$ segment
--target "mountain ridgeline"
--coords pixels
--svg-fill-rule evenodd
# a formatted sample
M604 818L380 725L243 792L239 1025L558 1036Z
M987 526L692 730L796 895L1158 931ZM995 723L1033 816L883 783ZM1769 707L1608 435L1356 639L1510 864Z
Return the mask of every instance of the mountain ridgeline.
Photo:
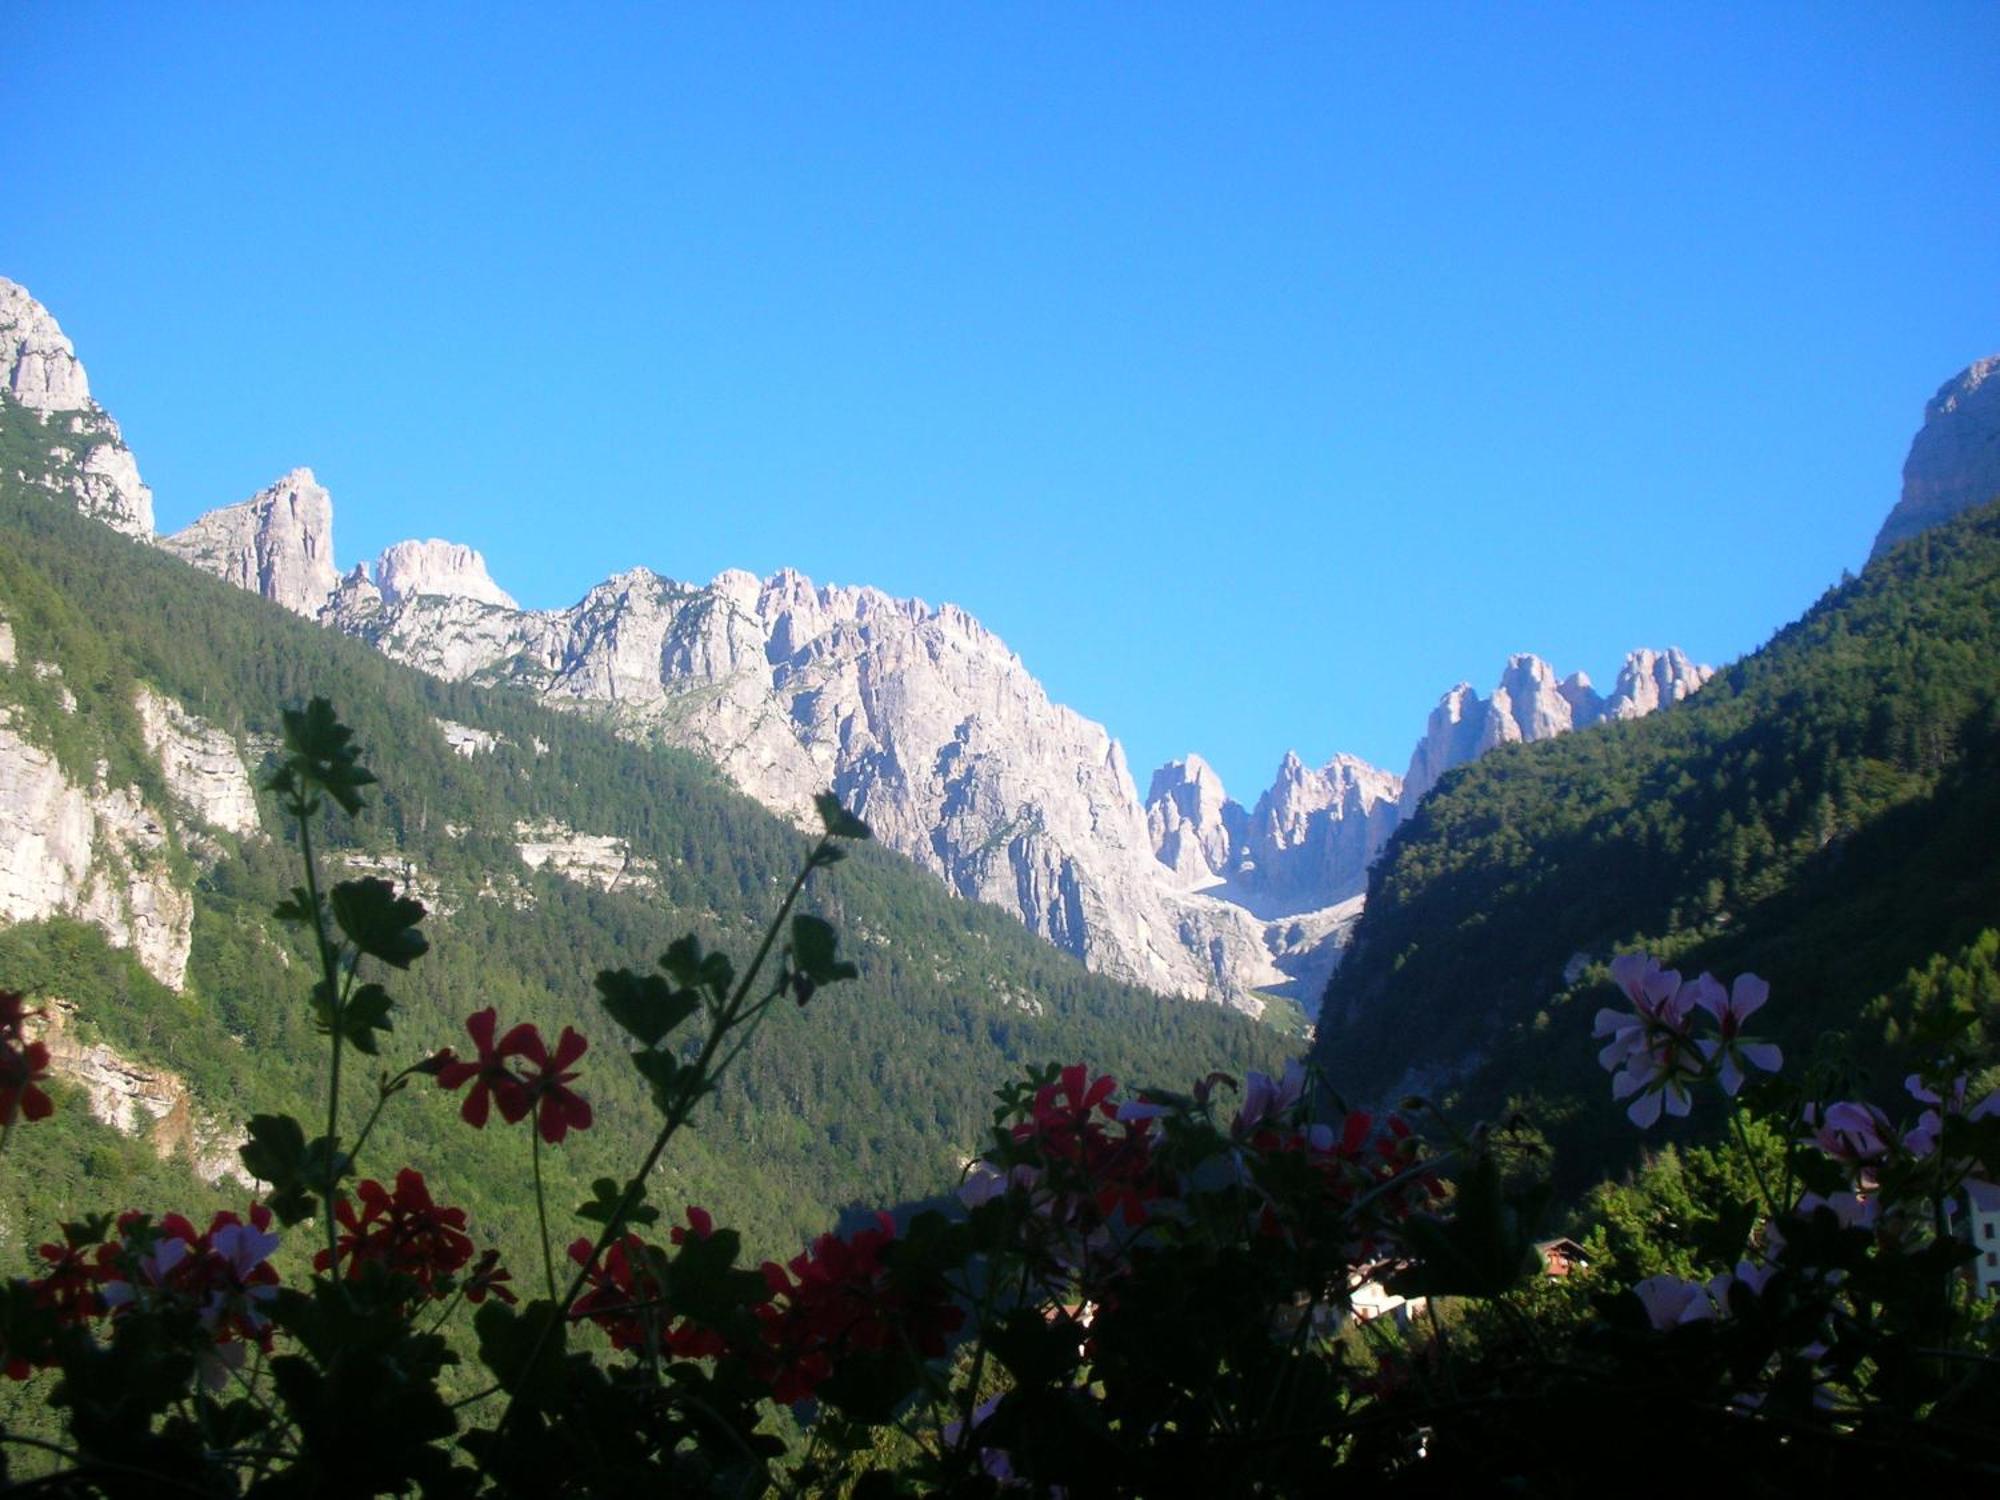
M382 782L363 818L322 829L330 877L384 873L429 905L432 954L390 983L402 1006L384 1056L398 1066L463 1037L462 1018L481 1007L592 1037L584 1078L600 1123L556 1154L557 1197L629 1168L652 1114L591 989L599 968L646 967L685 929L742 957L807 849L806 837L735 790L698 757L624 741L598 722L541 708L521 694L443 682L291 615L79 515L38 479L65 430L0 393L0 891L0 983L56 1003L94 1072L67 1075L102 1115L117 1109L119 1077L173 1079L175 1130L139 1115L153 1145L214 1181L231 1170L235 1125L255 1110L297 1110L321 1088L304 949L269 913L298 877L295 849L248 781L274 748L280 707L325 694L355 728ZM664 1169L663 1200L706 1203L768 1253L785 1252L848 1206L892 1203L945 1191L984 1136L991 1090L1024 1065L1077 1058L1131 1079L1183 1083L1213 1067L1274 1066L1285 1039L1220 1007L1189 1006L1091 974L992 907L958 899L898 855L867 845L813 886L810 899L841 931L862 977L776 1019ZM518 1223L523 1140L464 1129L449 1097L417 1089L389 1109L368 1166L424 1160L443 1194L487 1224ZM58 1213L153 1180L72 1093L54 1130L16 1140L0 1218L11 1235L44 1231Z
M1447 776L1392 838L1374 872L1353 946L1326 993L1314 1054L1337 1081L1374 1098L1420 1090L1486 1113L1522 1101L1559 1137L1566 1122L1602 1119L1590 1019L1603 994L1601 964L1617 952L1642 948L1687 971L1758 972L1772 983L1774 1001L1758 1019L1801 1064L1839 1031L1853 1047L1829 1062L1879 1070L1878 1084L1897 1087L1905 1059L1884 1044L1908 1018L1897 1014L1943 970L1991 968L1991 930L2000 920L2000 587L2000 504L1987 504L1894 547L1675 711L1531 745L1507 746ZM1585 1173L1603 1159L1587 1124L1559 1155ZM2000 1007L1990 976L1960 988Z

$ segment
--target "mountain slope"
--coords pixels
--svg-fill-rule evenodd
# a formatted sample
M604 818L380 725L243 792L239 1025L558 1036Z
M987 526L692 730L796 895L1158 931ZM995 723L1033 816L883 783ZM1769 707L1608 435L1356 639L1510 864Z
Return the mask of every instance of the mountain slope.
M1642 946L1686 968L1756 969L1774 984L1771 1023L1802 1057L1822 1031L1861 1025L1865 1006L1936 955L1954 952L2000 921L2000 863L1991 841L2000 806L2000 506L1986 506L1893 550L1672 713L1598 727L1540 744L1504 748L1447 777L1394 838L1377 868L1351 952L1327 990L1315 1053L1337 1078L1366 1094L1446 1089L1484 1110L1512 1095L1539 1093L1557 1118L1584 1092L1601 1089L1588 1036L1594 962Z
M406 1007L386 1055L402 1062L461 1037L461 1018L487 1003L549 1027L575 1023L596 1041L585 1075L601 1124L560 1153L558 1194L627 1162L650 1113L592 998L591 975L607 965L645 966L683 929L741 954L807 846L801 834L733 790L696 757L634 745L581 718L417 673L73 514L65 495L18 481L10 449L46 438L41 420L0 395L0 612L13 648L0 680L9 726L73 790L125 792L158 830L155 868L136 872L121 852L97 847L85 876L122 891L141 874L188 898L187 958L177 991L105 941L117 924L70 898L36 920L0 921L0 983L74 1000L82 1030L137 1062L180 1071L203 1118L227 1123L259 1108L296 1108L318 1088L323 1053L305 1018L303 950L266 915L297 874L267 801L257 829L243 823L219 747L253 770L271 747L279 706L324 692L355 727L385 785L360 824L326 829L333 873L387 872L433 905L433 954L391 985ZM848 1204L925 1196L947 1186L986 1123L989 1091L1021 1063L1084 1057L1133 1078L1181 1080L1209 1068L1273 1064L1283 1039L1217 1008L1189 1007L1091 975L991 907L957 900L898 855L867 848L815 888L816 900L844 931L863 976L773 1025L667 1170L666 1198L709 1202L745 1226L763 1251L783 1250ZM498 1135L466 1132L443 1097L422 1091L389 1110L375 1166L415 1156L436 1164L441 1191L497 1222L518 1207L521 1163ZM161 752L162 704L208 766Z

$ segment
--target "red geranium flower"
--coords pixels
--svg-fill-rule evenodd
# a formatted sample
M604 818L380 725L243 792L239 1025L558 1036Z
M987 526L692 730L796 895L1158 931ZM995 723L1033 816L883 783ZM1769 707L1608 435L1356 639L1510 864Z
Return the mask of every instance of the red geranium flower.
M895 1225L887 1214L877 1214L877 1226L846 1239L826 1233L785 1269L767 1261L761 1269L774 1299L756 1308L768 1349L754 1362L777 1402L789 1404L809 1396L832 1375L839 1360L852 1353L878 1353L907 1345L928 1359L944 1355L947 1335L963 1324L963 1310L951 1303L943 1284L912 1283L894 1276L882 1257L895 1238Z
M421 1174L407 1167L398 1173L393 1194L376 1180L363 1180L355 1191L362 1208L357 1215L353 1202L343 1197L337 1205L336 1216L342 1231L337 1244L350 1278L360 1274L364 1265L377 1262L392 1272L415 1279L429 1296L436 1294L442 1281L470 1261L474 1247L464 1231L467 1220L463 1209L436 1206ZM329 1269L329 1252L321 1249L313 1259L316 1271Z
M25 998L17 992L0 991L0 1128L11 1127L19 1117L33 1122L50 1116L54 1105L38 1085L47 1075L50 1055L45 1044L25 1040L24 1023L31 1013L25 1009Z
M515 1027L496 1047L494 1037L497 1021L497 1009L489 1007L466 1018L466 1029L478 1049L477 1061L462 1061L448 1048L434 1060L439 1086L454 1091L470 1080L475 1084L460 1110L463 1120L479 1129L488 1121L490 1103L497 1101L504 1121L511 1124L526 1116L531 1104L523 1083L507 1066L507 1058L519 1052L518 1039L533 1028Z
M514 1291L500 1284L511 1280L511 1273L498 1265L499 1252L496 1248L484 1251L466 1279L464 1286L466 1300L476 1305L484 1301L489 1294L504 1303L511 1305L518 1301Z
M583 1130L592 1126L593 1114L590 1103L564 1085L578 1075L568 1069L586 1052L589 1042L572 1028L565 1026L552 1058L537 1030L526 1024L509 1033L503 1041L503 1050L509 1045L537 1070L521 1081L531 1108L535 1110L541 1138L550 1144L559 1144L571 1129Z

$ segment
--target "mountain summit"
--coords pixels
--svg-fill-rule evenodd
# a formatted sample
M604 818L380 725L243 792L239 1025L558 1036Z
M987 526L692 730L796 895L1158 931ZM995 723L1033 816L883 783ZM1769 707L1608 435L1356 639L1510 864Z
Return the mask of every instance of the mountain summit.
M128 535L148 540L153 533L153 499L116 424L90 394L86 371L53 316L19 284L0 276L0 393L39 418L44 427L58 426L65 440L49 447L47 471L39 475L22 475L70 497L80 511Z
M1053 701L1007 645L964 610L860 587L820 586L789 568L762 579L735 569L694 585L639 567L606 579L565 610L525 610L491 578L478 551L445 540L402 541L342 576L335 567L332 498L308 468L296 468L245 501L210 512L160 545L187 562L442 679L524 689L548 704L604 717L626 735L703 754L747 794L794 821L810 820L813 794L829 786L892 846L963 896L1000 905L1045 939L1113 978L1259 1013L1273 994L1310 1002L1337 960L1373 863L1399 820L1440 774L1491 747L1677 701L1707 676L1679 653L1634 653L1611 699L1602 701L1580 676L1560 683L1536 657L1516 657L1491 700L1463 686L1447 697L1403 779L1344 755L1315 767L1288 753L1272 786L1246 811L1197 757L1162 770L1142 803L1120 746L1106 728ZM54 319L17 285L0 282L0 382L43 423L63 419L90 445L75 474L40 476L85 512L142 539L151 536L151 498Z
M1976 362L1945 383L1926 405L1924 423L1914 438L1904 465L1902 496L1881 527L1870 554L1871 561L1900 542L1967 509L2000 497L2000 354Z

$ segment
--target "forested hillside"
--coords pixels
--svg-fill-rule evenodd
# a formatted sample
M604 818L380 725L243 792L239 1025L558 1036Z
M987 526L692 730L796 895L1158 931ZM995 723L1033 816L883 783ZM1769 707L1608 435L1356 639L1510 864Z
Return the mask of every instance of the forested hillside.
M593 1040L580 1086L598 1105L598 1126L553 1153L558 1204L589 1196L577 1184L629 1170L655 1118L593 997L592 975L609 966L648 967L683 930L743 956L808 848L806 838L737 793L694 757L639 748L582 719L544 711L523 698L434 681L76 515L19 478L59 435L13 430L0 468L0 612L13 631L20 667L0 673L14 731L54 754L71 780L87 785L101 760L114 785L137 784L154 807L171 806L132 705L141 682L235 737L254 769L277 735L280 708L323 694L354 729L381 781L358 823L331 816L323 833L336 878L350 855L404 862L433 902L430 955L391 982L401 1008L382 1060L393 1069L464 1037L462 1018L485 1005L552 1031L573 1023ZM665 1166L664 1201L701 1201L744 1229L756 1253L786 1253L851 1204L882 1205L947 1189L988 1125L991 1091L1028 1063L1086 1058L1121 1077L1181 1085L1208 1069L1272 1065L1284 1039L1219 1008L1167 1000L1090 975L993 908L954 899L899 857L865 846L813 885L808 902L835 922L862 976L776 1018ZM231 1121L321 1096L325 1043L311 1031L305 948L268 915L299 875L287 839L173 829L167 857L198 897L185 991L167 990L92 927L62 919L0 928L0 986L77 1002L81 1028L133 1059L178 1070L192 1085L197 1110ZM74 1093L58 1109L64 1124L12 1143L0 1223L12 1259L64 1208L117 1206L161 1184L144 1153L90 1125ZM392 1103L362 1171L422 1160L441 1199L464 1204L487 1235L521 1216L525 1142L456 1125L456 1100L426 1087ZM522 864L516 825L549 821L623 840L644 881L607 891ZM448 746L440 720L495 735L491 749L465 757ZM267 798L263 826L280 829Z
M1368 1098L1421 1088L1485 1113L1516 1099L1564 1146L1564 1164L1581 1179L1610 1160L1587 1129L1567 1130L1580 1097L1597 1104L1605 1085L1588 1032L1609 956L1640 947L1687 971L1758 972L1779 996L1759 1020L1796 1057L1866 1073L1893 1089L1904 1071L1895 1047L1919 992L1956 994L1961 1004L2000 1004L1979 937L2000 918L2000 506L1988 506L1913 539L1868 568L1673 712L1498 751L1449 777L1399 832L1375 870L1354 947L1327 992L1315 1053L1337 1082Z

